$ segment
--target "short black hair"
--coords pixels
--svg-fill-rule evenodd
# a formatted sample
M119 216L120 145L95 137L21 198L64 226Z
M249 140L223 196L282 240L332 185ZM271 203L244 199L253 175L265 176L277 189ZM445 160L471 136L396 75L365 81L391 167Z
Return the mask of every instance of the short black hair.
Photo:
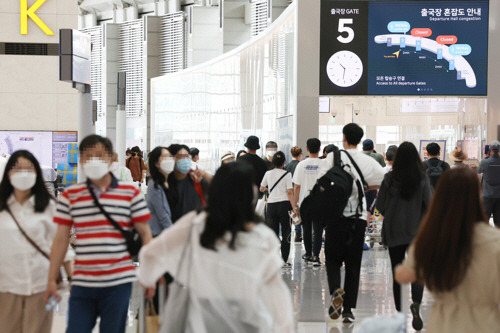
M337 146L333 144L328 144L330 145L325 146L323 150L323 154L324 153L328 154L332 152L337 151L339 150Z
M167 149L169 150L172 155L173 156L177 155L177 154L180 150L185 149L188 153L190 152L190 148L186 145L182 144L171 144Z
M194 147L192 147L189 151L189 153L191 156L193 158L198 155L199 155L200 152L198 148Z
M394 159L397 149L396 149L389 147L386 153L386 160L390 162L392 162Z
M238 151L238 152L236 156L236 158L238 158L243 155L247 154L247 151L245 150L242 150Z
M266 143L266 149L269 148L276 148L277 150L278 146L277 143L273 141L270 141Z
M306 144L307 146L307 148L311 154L315 154L319 153L321 146L321 142L319 139L315 138L312 138L308 139Z
M274 168L281 168L285 163L286 159L285 154L281 151L277 151L273 156L272 160L272 164Z
M428 155L432 156L436 156L440 154L440 149L441 149L439 145L438 144L433 142L434 143L429 143L426 147L426 148Z
M113 152L113 147L112 143L108 138L93 134L84 138L81 142L79 146L79 150L82 154L85 150L97 145L99 143L103 145L107 153L108 152L112 157L114 150Z
M127 149L126 152L126 154L132 154L133 153L131 149Z
M346 140L349 145L358 145L363 137L364 133L363 129L358 125L354 123L349 123L343 127L343 135L345 136Z

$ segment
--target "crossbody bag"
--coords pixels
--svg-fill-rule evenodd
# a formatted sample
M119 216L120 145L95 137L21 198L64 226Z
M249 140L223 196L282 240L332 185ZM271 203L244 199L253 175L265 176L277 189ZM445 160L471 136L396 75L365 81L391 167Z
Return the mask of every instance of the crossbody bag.
M96 196L90 184L90 181L87 181L87 187L92 197L95 204L100 210L101 212L112 225L121 233L124 238L126 242L127 249L131 256L136 256L139 252L142 245L142 240L138 232L134 228L130 231L123 229L111 216L104 208L99 201Z
M278 180L270 190L269 193L270 195L271 193L275 188L281 181L289 172L287 170Z
M21 233L32 246L43 256L50 262L50 258L49 255L42 250L28 235L20 225L19 223L8 207L6 207L6 209L9 214L10 215L17 226ZM59 269L59 273L56 279L56 283L58 284L62 282L63 280L60 270Z

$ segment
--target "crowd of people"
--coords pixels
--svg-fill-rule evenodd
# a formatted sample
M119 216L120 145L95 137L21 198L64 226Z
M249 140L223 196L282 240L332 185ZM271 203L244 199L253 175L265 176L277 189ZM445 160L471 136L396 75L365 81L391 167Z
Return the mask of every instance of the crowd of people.
M120 165L109 139L96 135L85 137L79 145L81 167L86 180L67 188L56 200L47 190L39 163L31 153L21 150L9 157L0 186L0 321L1 332L51 332L52 306L60 300L61 266L71 286L66 332L91 332L99 317L100 332L124 332L133 282L138 278L147 298L157 297L158 283L167 284L169 292L163 325L181 325L188 332L295 332L291 293L282 279L282 269L293 266L289 259L292 240L304 245L303 261L313 266L323 266L319 256L323 248L330 298L328 313L331 319L352 324L357 303L365 235L370 215L376 209L383 215L382 242L387 247L393 273L393 292L395 309L402 312L400 283L411 283L413 328L420 331L424 326L420 309L425 286L435 300L426 328L430 332L494 332L500 325L500 285L495 277L499 269L500 231L487 225L491 215L496 226L500 228L500 143L496 140L489 145L490 154L477 165L466 165L467 155L458 147L449 155L454 164L445 163L439 144L431 143L426 147L428 157L423 162L417 149L410 141L388 147L384 154L376 153L372 139L363 140L364 130L352 122L343 127L343 149L329 144L321 152L321 141L315 137L308 140L304 151L298 145L290 149L291 161L273 140L264 145L264 158L256 154L261 148L259 137L250 136L237 154L227 151L220 156L221 165L214 175L204 170L199 161L200 150L181 144L155 147L146 158L138 146L126 151L125 167ZM340 199L311 213L311 199L334 193L320 186L331 186ZM258 217L255 208L259 200L265 203L265 213ZM341 282L342 266L345 270L345 280ZM341 189L347 189L343 203Z

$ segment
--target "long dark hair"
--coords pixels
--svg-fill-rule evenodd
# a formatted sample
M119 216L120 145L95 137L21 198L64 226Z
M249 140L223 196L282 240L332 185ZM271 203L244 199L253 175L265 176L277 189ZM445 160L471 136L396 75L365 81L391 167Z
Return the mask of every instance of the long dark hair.
M167 200L171 208L176 205L178 198L177 191L172 190L169 182L169 190L165 186L166 177L161 172L156 165L160 158L163 149L169 151L167 147L158 146L152 150L148 156L148 164L150 176L153 181L153 185L156 189L159 185L163 189L167 197Z
M403 142L396 151L392 171L392 177L399 185L400 194L402 198L408 200L413 196L423 177L425 177L421 160L418 152L414 144L410 142Z
M207 206L206 210L208 214L205 229L201 235L200 240L201 245L205 248L215 250L216 242L228 232L232 233L229 245L230 249L235 249L235 244L238 232L245 232L245 223L257 221L254 210L254 180L253 171L251 167L244 163L236 161L237 162L222 165L215 174L209 189Z
M472 244L474 236L474 227L476 223L486 223L487 220L482 205L479 180L477 174L469 168L457 168L446 172L441 176L429 208L415 239L415 255L417 276L431 291L442 292L450 291L460 284L464 278L472 257Z
M53 197L49 193L45 185L40 166L33 154L26 150L18 150L12 154L7 163L5 169L0 187L0 211L2 211L8 207L7 203L14 190L9 177L9 171L12 170L20 157L24 158L30 161L33 165L37 176L35 184L31 190L31 192L35 197L35 212L44 212Z

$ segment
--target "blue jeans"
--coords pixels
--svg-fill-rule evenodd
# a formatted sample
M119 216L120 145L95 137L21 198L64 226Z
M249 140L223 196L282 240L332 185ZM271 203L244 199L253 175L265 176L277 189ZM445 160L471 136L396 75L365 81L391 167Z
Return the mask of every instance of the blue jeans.
M100 317L100 324L99 331L109 333L124 333L132 287L132 283L127 283L111 287L88 287L72 286L69 302L69 318L66 333L91 333L96 323L97 317Z

